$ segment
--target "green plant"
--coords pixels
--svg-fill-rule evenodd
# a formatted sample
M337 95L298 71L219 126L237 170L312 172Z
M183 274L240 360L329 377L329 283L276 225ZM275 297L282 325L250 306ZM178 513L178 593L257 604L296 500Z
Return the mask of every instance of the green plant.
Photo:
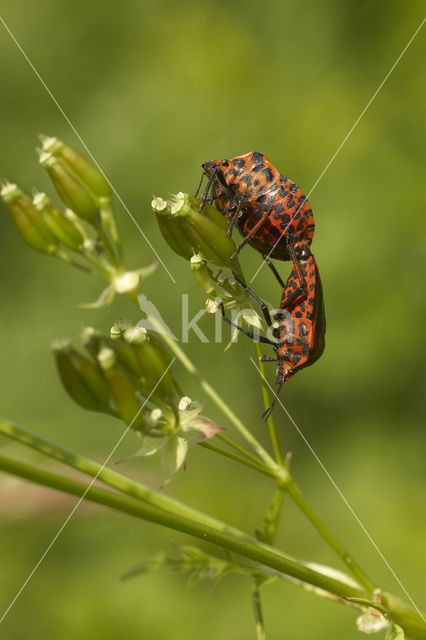
M167 481L184 465L190 444L196 444L269 477L274 491L262 522L253 536L128 477L107 466L117 446L102 465L5 419L0 420L0 434L92 477L89 485L0 455L0 469L33 482L104 505L130 515L181 532L214 545L214 551L208 554L196 547L183 547L170 554L159 554L127 573L127 577L163 569L184 573L192 583L202 580L217 581L233 571L244 575L252 581L257 639L266 637L259 595L263 584L283 577L303 588L361 611L357 628L368 633L385 629L388 638L426 638L426 626L420 614L396 597L381 590L337 540L304 497L291 475L288 458L281 449L272 413L267 420L273 454L269 453L203 376L138 293L142 280L155 272L156 264L134 270L126 270L120 238L111 206L111 191L104 177L88 159L55 138L42 138L41 160L66 208L64 212L56 208L45 194L35 192L33 200L12 183L3 182L1 194L23 239L34 249L104 279L107 285L96 302L80 306L94 308L109 304L116 295L127 295L144 314L143 323L133 327L117 322L108 336L91 327L85 329L82 338L86 353L76 350L68 341L54 342L53 351L61 381L72 399L84 409L113 416L127 425L118 442L132 429L139 441L133 455L143 457L160 451ZM170 248L187 260L201 289L210 296L206 306L211 313L218 311L218 298L225 300L225 307L239 311L241 319L260 331L262 326L254 302L227 270L229 256L235 252L235 244L226 234L226 223L213 207L206 206L201 215L198 200L181 193L166 199L155 197L151 203L161 231ZM348 574L335 569L294 559L274 546L284 493L291 498L346 567ZM172 370L177 360L200 384L200 393L218 406L227 422L219 426L203 414L205 406L186 397ZM261 360L259 370L265 408L271 403ZM222 432L231 426L245 442L244 447ZM233 270L244 277L238 261L232 263ZM94 487L96 479L100 480L112 490Z

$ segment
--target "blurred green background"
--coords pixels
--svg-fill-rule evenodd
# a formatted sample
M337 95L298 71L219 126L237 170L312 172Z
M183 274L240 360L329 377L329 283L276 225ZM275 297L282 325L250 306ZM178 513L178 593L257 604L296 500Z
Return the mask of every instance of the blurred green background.
M194 314L205 302L185 260L171 254L157 229L150 207L151 194L196 190L202 162L260 149L307 193L422 20L424 2L285 0L277 3L128 0L121 3L17 0L2 4L2 16L178 282L175 287L161 266L143 289L175 332L180 332L180 294L188 293ZM425 524L421 519L424 437L425 200L423 159L425 86L420 75L425 52L425 34L421 31L311 196L317 227L314 247L324 285L327 320L327 346L322 360L293 379L281 399L418 605L425 606L421 567ZM179 639L254 638L249 582L240 577L229 578L215 587L188 588L181 577L162 574L120 583L120 574L158 550L193 542L187 538L90 505L81 506L1 626L0 636L9 639ZM116 319L139 320L129 301L119 299L105 311L82 311L75 304L97 298L99 283L28 249L18 237L2 205L0 244L1 347L0 396L2 414L102 461L123 432L119 422L82 411L67 397L57 378L49 350L51 339L68 336L74 339L86 323L107 330ZM80 149L77 139L4 28L0 26L1 85L1 173L25 188L51 189L33 151L39 132L60 137ZM0 610L7 607L76 501L3 476L0 480ZM273 491L268 480L199 448L191 448L186 472L180 472L166 491L252 533ZM283 412L275 412L284 445L293 452L293 474L313 506L377 583L401 595L402 591ZM267 638L358 638L354 612L280 582L263 589ZM203 373L267 446L261 398L249 340L242 340L224 355L222 345L201 344L195 336L186 349ZM340 567L328 549L287 499L276 544L295 556ZM116 212L130 268L150 264L154 255L118 202ZM157 459L123 465L134 476L158 488L164 477ZM280 293L267 268L256 280L256 292L276 304ZM192 398L206 399L196 384L176 366L181 385ZM259 266L259 255L246 248L241 262L249 278ZM44 462L20 448L2 441L4 452ZM209 401L207 415L229 428L220 412ZM134 436L129 435L116 457L135 449ZM211 316L199 323L208 336L214 335ZM279 264L280 273L287 275L290 265Z

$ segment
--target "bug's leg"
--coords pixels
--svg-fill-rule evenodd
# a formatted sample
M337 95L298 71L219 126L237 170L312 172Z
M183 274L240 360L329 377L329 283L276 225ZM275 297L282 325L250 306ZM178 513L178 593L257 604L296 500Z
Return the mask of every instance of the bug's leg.
M274 357L268 357L264 355L263 354L260 358L260 361L263 362L277 362L278 358L277 357L273 358Z
M307 293L306 288L307 284L300 267L300 263L299 259L296 255L295 249L292 244L288 243L288 251L292 259L294 266L296 270L299 282L299 289L303 292ZM310 253L309 249L306 246L306 249L309 253L306 258L309 257Z
M284 311L291 305L299 298L306 298L306 289L301 287L297 287L294 291L290 293L285 301L280 308L275 314L274 319L278 320L284 315Z
M208 200L213 201L213 192L214 182L219 183L222 188L228 189L228 186L221 170L219 167L214 167L208 177L208 181L205 189L201 198L201 204L199 210L201 212ZM209 195L210 189L212 192L210 196Z
M222 303L220 303L219 307L221 311L223 319L226 322L231 326L236 329L243 333L252 339L257 342L261 342L267 344L276 345L276 343L265 337L254 333L250 331L246 330L233 322L226 316L224 308Z
M263 214L260 219L249 232L244 238L232 256L230 256L229 260L235 259L235 258L239 253L243 247L247 244L252 237L265 222L272 208L268 208Z
M216 170L212 170L211 174L208 177L207 185L206 185L205 189L201 198L201 202L199 210L201 212L203 209L208 199L209 195L209 191L212 189L213 183L215 179L216 174ZM201 182L200 185L201 187Z
M273 325L269 310L265 302L259 297L237 276L235 272L232 272L234 277L244 290L256 300L260 306L266 322L269 328Z
M283 280L281 278L275 266L274 265L267 256L263 256L264 260L273 273L280 285L283 289L285 288L285 284Z
M227 233L227 237L231 237L234 228L240 215L247 196L245 195L247 194L242 194L242 196L237 200L234 196L233 198L237 203L236 209L232 216L232 217ZM234 258L234 254L231 258L231 259Z
M197 189L195 194L194 197L198 197L198 194L201 188L202 183L205 175L205 173L203 172Z
M281 383L275 395L274 399L271 404L261 416L264 420L266 422L270 416L278 399L278 396L283 386L283 383Z

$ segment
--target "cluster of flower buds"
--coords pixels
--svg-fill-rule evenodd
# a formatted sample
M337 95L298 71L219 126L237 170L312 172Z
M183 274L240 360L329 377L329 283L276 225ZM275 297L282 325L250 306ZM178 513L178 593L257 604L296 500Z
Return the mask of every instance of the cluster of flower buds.
M110 283L96 303L82 306L101 306L110 303L116 293L134 294L142 279L154 271L156 264L134 271L125 271L120 241L111 206L112 191L108 182L98 167L88 158L56 138L41 136L42 147L39 151L41 165L46 169L59 196L66 208L63 212L54 206L46 194L34 190L32 198L21 190L17 185L4 180L0 186L0 194L10 213L12 220L20 235L29 246L39 252L53 256L88 271L96 270Z
M56 341L52 346L59 375L66 390L73 400L83 408L112 415L122 420L142 438L142 446L132 457L152 454L161 449L163 454L163 463L169 476L184 463L189 442L198 442L215 435L221 428L199 414L203 407L193 404L188 398L183 397L174 380L171 368L172 358L158 336L142 327L127 327L115 325L108 336L89 326L83 332L82 341L87 351L87 356L74 349L68 341Z
M224 306L232 309L233 316L238 323L242 320L259 330L262 326L257 305L253 299L238 282L235 275L241 280L245 280L238 259L229 260L236 250L235 242L227 234L229 223L212 205L206 203L200 213L201 200L182 192L167 198L154 197L151 204L161 232L168 245L179 255L188 260L195 278L206 294L217 299L207 299L206 308L209 313L216 313L223 298ZM225 266L232 271L228 274L224 270ZM217 268L210 268L208 263Z
M110 208L112 193L110 185L98 167L90 160L71 147L54 137L40 136L43 148L39 150L40 164L46 169L55 188L63 203L80 217L96 227L99 221L100 212Z

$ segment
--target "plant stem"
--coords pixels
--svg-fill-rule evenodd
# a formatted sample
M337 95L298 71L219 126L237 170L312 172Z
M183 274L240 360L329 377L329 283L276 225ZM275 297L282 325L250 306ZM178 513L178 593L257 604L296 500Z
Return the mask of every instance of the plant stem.
M310 506L299 489L296 485L287 468L288 474L288 479L284 485L285 489L327 543L343 561L357 579L372 593L376 587L357 564L344 549L327 528L319 517ZM265 373L263 364L260 360L260 346L258 342L256 346L259 359L259 368L262 385L262 389L265 406L266 408L270 405L270 401L268 388L265 382ZM282 458L276 434L275 425L273 421L270 427L270 431L276 457L286 469L287 466ZM279 511L276 516L278 519Z
M123 263L124 258L124 254L114 215L111 204L111 202L107 203L100 209L101 218L106 226L110 229L111 236L114 244L117 250L119 262Z
M210 443L206 442L201 442L197 444L202 447L229 458L237 462L253 469L259 472L269 476L276 477L276 473L268 467L264 465L257 463L252 462L242 457L237 455L232 452L225 450L215 446Z
M149 319L152 326L161 334L163 339L189 373L195 377L203 389L228 418L253 449L265 463L270 468L277 470L277 465L273 459L220 396L214 389L202 376L198 371L192 362L180 347L171 337L164 333L163 327L159 321L154 317L150 315Z
M260 591L258 581L254 577L254 581L252 593L252 598L255 621L256 636L256 640L266 640L266 635L265 631L262 611L260 595Z
M277 487L274 494L271 504L269 506L264 519L263 528L264 539L268 544L272 544L274 540L281 510L283 495L283 487Z
M179 515L191 518L203 524L216 528L224 526L222 522L212 517L186 505L173 498L169 497L162 492L158 492L122 474L53 441L34 433L27 429L4 419L0 419L0 434L36 450L48 456L101 481L106 484L132 497Z
M216 438L221 440L228 445L238 451L243 455L254 462L259 464L261 460L242 447L237 443L223 435L220 431L216 434Z
M106 232L105 231L101 223L96 225L96 230L103 244L106 251L110 258L111 262L116 269L119 269L121 266L114 248L111 243Z
M188 534L204 541L209 542L235 552L280 572L328 591L340 597L365 597L369 595L360 587L356 587L312 569L301 562L282 552L260 542L237 529L230 530L224 525L221 531L174 513L157 508L124 495L93 486L89 490L86 484L67 477L37 468L27 463L0 456L0 469L8 473L57 490L86 499L151 522Z
M280 467L285 467L284 459L281 450L275 425L273 414L271 413L268 418L267 422L273 448L277 462ZM259 369L261 374L261 379L262 393L266 411L270 405L270 400L268 388L265 382L265 370L264 363L261 359L262 352L260 343L255 341Z
M311 568L278 550L264 544L236 529L231 530L223 522L223 530L219 531L186 518L152 506L123 495L93 486L89 490L85 484L69 478L42 470L25 463L0 456L0 470L28 480L81 498L84 494L85 499L117 510L147 521L179 531L243 556L291 577L324 590L340 598L349 597L365 598L370 595L362 588L332 577ZM384 599L389 613L405 630L410 635L417 640L426 640L426 626L421 615L398 598L386 593Z
M376 587L357 564L334 537L319 517L307 502L303 495L291 477L285 487L286 490L295 502L310 521L325 541L343 561L351 572L364 587L372 594Z

